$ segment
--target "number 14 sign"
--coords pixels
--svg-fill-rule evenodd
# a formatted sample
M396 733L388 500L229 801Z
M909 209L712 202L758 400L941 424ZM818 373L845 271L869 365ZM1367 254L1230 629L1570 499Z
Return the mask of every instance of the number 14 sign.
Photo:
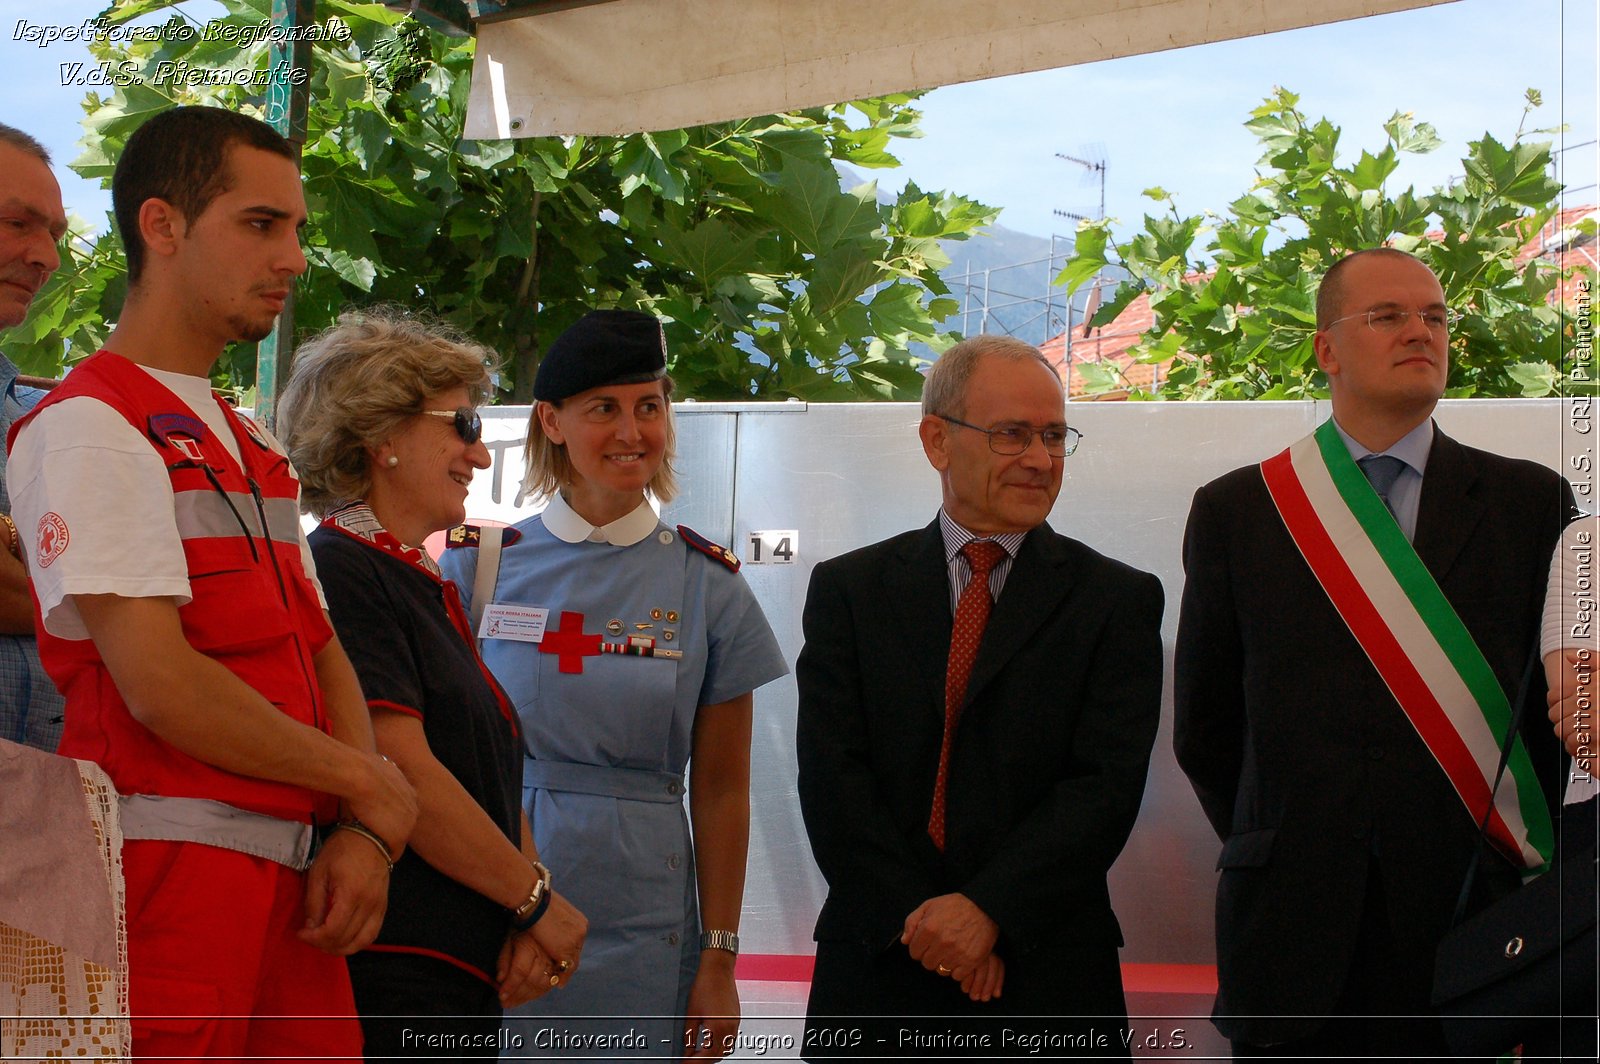
M745 564L749 565L766 564L793 564L798 548L798 534L796 530L768 530L766 531L750 531L749 536L749 548Z

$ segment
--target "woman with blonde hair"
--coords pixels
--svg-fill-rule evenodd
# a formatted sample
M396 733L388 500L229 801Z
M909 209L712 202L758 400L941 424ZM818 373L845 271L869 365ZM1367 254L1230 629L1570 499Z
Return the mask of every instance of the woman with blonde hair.
M737 1031L739 1007L734 977L748 840L752 691L788 671L779 648L731 553L686 528L663 525L645 495L671 499L674 436L662 325L648 313L592 311L553 342L538 369L528 435L526 491L550 500L545 511L506 530L468 531L461 547L447 550L443 569L474 595L487 662L516 704L527 743L523 798L539 849L569 874L572 899L591 919L583 981L514 1012L541 1022L516 1028L530 1046L584 1054L611 1048L633 1055L720 1057ZM685 768L694 767L684 818ZM543 624L536 642L526 629Z
M375 943L348 960L369 1059L426 1054L425 1040L404 1037L415 1016L449 1016L454 1045L476 1044L493 1058L502 1009L548 992L575 974L585 933L585 918L552 887L520 808L522 734L510 702L478 658L456 590L421 546L429 534L461 523L470 479L490 464L476 408L486 398L492 354L474 342L400 311L373 310L343 315L337 324L300 348L280 408L280 428L302 481L304 506L324 520L309 538L335 629L358 674L380 752L395 761L417 790L420 812L407 852L393 868L388 913Z

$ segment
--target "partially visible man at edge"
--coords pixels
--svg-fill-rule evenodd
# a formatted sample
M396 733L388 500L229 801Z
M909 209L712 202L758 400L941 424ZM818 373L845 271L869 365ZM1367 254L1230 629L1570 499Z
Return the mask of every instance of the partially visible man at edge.
M415 795L399 771L378 756L356 677L329 624L297 517L298 482L275 441L212 394L207 375L228 342L266 337L305 263L297 237L306 213L294 151L275 131L253 119L211 107L179 107L152 117L130 137L113 175L113 207L129 261L129 295L104 350L82 363L12 431L12 487L43 623L40 657L68 699L61 754L98 761L122 794L133 1050L140 1057L356 1056L362 1044L343 956L370 943L383 920L391 862L403 847L416 816ZM320 849L307 861L313 824L331 825Z
M39 663L33 608L20 534L14 523L6 482L6 437L12 423L33 408L45 393L17 383L18 368L0 350L0 738L53 752L61 735L63 700ZM57 247L68 227L59 186L50 169L48 153L35 138L0 122L0 330L12 329L23 322L34 297L61 262Z
M1521 874L1546 860L1561 755L1542 715L1542 681L1530 693L1517 750L1495 797L1502 823L1480 844L1479 826L1500 748L1491 721L1504 720L1536 638L1551 552L1574 499L1562 476L1542 466L1463 446L1435 426L1431 416L1448 380L1450 316L1440 281L1421 260L1393 248L1351 253L1328 269L1318 292L1315 355L1330 384L1332 418L1274 459L1230 472L1196 492L1184 542L1185 581L1175 655L1175 752L1222 844L1216 914L1219 990L1213 1019L1239 1056L1429 1057L1448 1053L1429 999L1437 944L1448 928L1472 853L1484 849L1469 912L1518 887Z

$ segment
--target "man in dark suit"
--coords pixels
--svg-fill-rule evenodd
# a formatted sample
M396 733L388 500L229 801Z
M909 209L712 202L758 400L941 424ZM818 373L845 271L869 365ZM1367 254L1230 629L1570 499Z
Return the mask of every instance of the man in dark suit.
M1079 436L1065 425L1061 383L1035 347L1008 338L979 336L956 345L934 365L925 384L919 437L942 485L943 507L931 525L820 564L813 575L804 613L805 646L797 664L799 793L813 852L830 888L815 931L818 947L807 1021L806 1056L1126 1054L1126 1014L1117 953L1121 938L1105 879L1137 816L1160 708L1162 591L1158 581L1051 530L1045 521L1060 488L1064 458Z
M1328 271L1319 292L1314 352L1330 383L1334 423L1269 462L1233 471L1196 492L1184 543L1185 584L1176 655L1175 752L1223 846L1216 908L1219 990L1213 1019L1240 1055L1423 1056L1446 1051L1429 1003L1435 946L1448 928L1470 856L1479 846L1478 819L1434 751L1442 741L1402 675L1410 668L1441 690L1455 681L1435 669L1443 642L1406 648L1417 616L1457 616L1466 636L1451 653L1482 652L1485 700L1514 698L1536 636L1549 557L1573 496L1560 476L1547 468L1462 446L1438 431L1430 418L1447 378L1449 316L1440 282L1422 261L1390 248L1347 256ZM1521 731L1538 778L1526 777L1527 809L1552 801L1561 761L1543 717L1543 683L1536 678ZM1382 592L1364 584L1375 606L1365 621L1345 597L1362 580L1382 582L1374 557L1399 574L1408 563L1437 597L1431 614L1418 605L1408 621ZM1315 503L1342 475L1347 509L1365 531L1348 541L1330 519L1331 537L1319 548L1293 498ZM1486 844L1472 904L1476 908L1517 886L1520 867ZM1471 705L1459 728L1481 763L1487 711ZM1397 642L1386 644L1370 625L1380 615ZM1492 772L1499 744L1489 739L1488 763Z

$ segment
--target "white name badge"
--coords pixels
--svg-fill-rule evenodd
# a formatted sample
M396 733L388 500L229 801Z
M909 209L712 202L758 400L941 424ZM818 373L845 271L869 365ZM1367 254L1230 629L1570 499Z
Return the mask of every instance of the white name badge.
M485 608L477 635L483 639L500 639L536 643L542 642L550 609L511 604L491 603Z

